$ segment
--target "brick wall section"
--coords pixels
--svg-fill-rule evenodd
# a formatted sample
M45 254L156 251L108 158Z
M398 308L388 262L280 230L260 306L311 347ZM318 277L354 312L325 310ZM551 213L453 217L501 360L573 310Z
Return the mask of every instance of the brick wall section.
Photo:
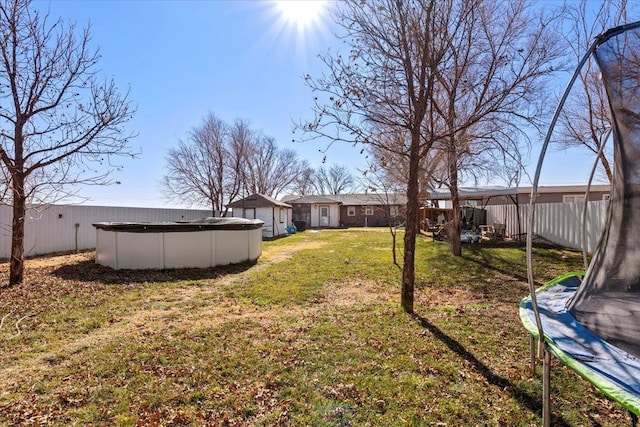
M343 206L340 207L340 220L343 226L361 227L364 226L388 226L388 217L391 221L391 225L397 225L402 223L405 221L404 212L404 206L400 207L397 207L398 216L392 217L389 214L390 206L372 206L373 211L371 215L366 215L366 206L353 206L355 209L355 216L349 216L348 214L349 206Z

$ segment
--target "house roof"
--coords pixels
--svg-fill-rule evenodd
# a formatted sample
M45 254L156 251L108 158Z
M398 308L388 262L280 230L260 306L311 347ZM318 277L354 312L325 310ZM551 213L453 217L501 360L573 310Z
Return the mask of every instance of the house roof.
M265 195L256 193L249 196L243 199L239 200L233 202L228 204L227 207L232 208L248 208L267 207L276 206L288 208L292 207L286 203Z
M285 199L287 203L294 204L340 204L339 201L328 197L332 196L311 195L303 196L290 196L292 195L283 197L283 202Z
M504 195L531 194L532 187L515 187L487 186L485 187L460 187L458 191L461 199L478 199ZM566 193L585 193L587 185L569 185L547 186L537 186L537 194ZM427 198L433 200L447 200L452 198L448 189L441 188L439 189L431 189ZM610 185L595 184L597 185L591 185L590 193L610 191Z
M406 195L400 194L370 193L365 194L343 194L328 196L334 198L346 206L361 206L384 205L405 205L407 201Z
M370 193L364 194L358 194L317 195L299 196L292 195L284 196L282 200L292 204L316 204L320 203L333 204L335 203L347 206L368 206L389 204L394 205L405 205L407 200L405 195L399 194Z

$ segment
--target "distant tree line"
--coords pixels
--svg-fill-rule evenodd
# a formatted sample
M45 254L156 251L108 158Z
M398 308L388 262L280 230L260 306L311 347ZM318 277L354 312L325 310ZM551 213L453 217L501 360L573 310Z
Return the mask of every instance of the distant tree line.
M347 167L340 165L313 169L307 160L301 159L294 150L279 147L274 138L252 128L247 120L239 119L230 124L210 112L203 119L201 124L196 126L167 153L165 173L162 179L162 190L167 199L176 200L193 205L207 205L215 212L227 213L227 204L254 193L258 193L277 198L288 192L301 195L318 194L337 194L354 191L355 180Z

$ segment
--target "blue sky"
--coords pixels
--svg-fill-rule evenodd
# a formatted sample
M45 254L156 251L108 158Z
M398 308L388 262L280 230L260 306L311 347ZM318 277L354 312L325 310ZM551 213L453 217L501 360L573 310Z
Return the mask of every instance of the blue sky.
M130 97L138 111L127 127L138 135L131 143L135 151L142 151L136 160L117 159L125 168L114 177L122 184L105 187L84 187L79 194L91 198L85 203L95 205L146 206L168 206L159 190L166 153L210 111L229 123L238 118L249 120L253 128L275 138L280 146L294 149L314 166L320 166L323 155L324 143L293 143L292 121L310 116L312 95L302 79L304 73L321 71L317 54L338 43L333 39L327 15L323 21L306 27L304 32L287 20L272 1L72 1L56 0L51 2L37 1L36 6L49 9L51 16L77 22L80 27L91 21L92 43L99 47L102 56L99 66L105 76L114 78L122 90L130 89ZM329 150L327 162L359 166L361 158L348 146L334 146Z
M341 44L332 35L330 18L326 14L302 31L291 21L287 21L274 2L265 0L233 1L162 1L140 0L121 1L99 0L93 1L37 0L38 8L48 8L52 17L76 22L81 27L91 22L93 44L99 47L102 56L99 66L105 76L114 78L123 91L130 87L130 98L137 107L137 113L128 125L128 129L139 134L132 142L133 149L142 153L136 160L121 159L124 169L115 176L121 185L81 188L80 194L90 199L85 204L151 207L174 207L164 200L159 189L167 152L210 112L228 122L241 118L249 120L253 128L274 137L281 147L292 148L315 167L321 164L325 142L292 143L292 120L311 117L312 95L301 77L306 73L316 76L325 70L316 55ZM585 182L593 158L580 154L555 153L546 164L541 182L547 184L569 184ZM365 166L358 151L345 144L336 144L327 151L327 164L345 164L354 170ZM531 163L535 163L540 148L533 147Z

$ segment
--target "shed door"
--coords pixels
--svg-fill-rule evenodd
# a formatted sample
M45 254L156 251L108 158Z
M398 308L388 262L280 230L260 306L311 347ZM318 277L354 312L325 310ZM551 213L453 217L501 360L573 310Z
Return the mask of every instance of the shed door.
M319 223L321 227L328 227L329 225L329 206L320 206L319 209Z
M244 218L249 219L256 219L256 215L255 208L245 208L244 211Z

